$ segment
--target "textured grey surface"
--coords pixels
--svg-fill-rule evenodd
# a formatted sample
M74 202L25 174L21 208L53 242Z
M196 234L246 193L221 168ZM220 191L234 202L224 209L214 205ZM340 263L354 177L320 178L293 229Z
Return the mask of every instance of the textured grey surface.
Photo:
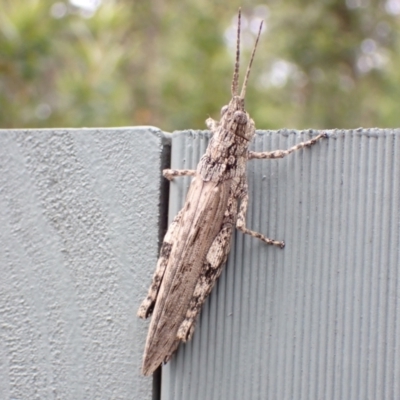
M281 160L251 160L248 165L248 171L251 201L247 219L249 227L270 237L287 241L284 251L264 245L253 238L237 233L227 266L205 305L192 341L186 345L181 345L176 356L163 369L162 400L207 399L329 400L400 399L400 274L399 270L400 234L400 130L354 130L350 131L329 131L330 138L320 142L310 149L304 149ZM188 132L175 135L173 142L172 167L177 168L193 168L204 151L207 140L203 133ZM317 132L267 131L257 133L255 143L256 151L284 149L309 138ZM182 204L188 182L186 178L171 183L170 217L176 214Z
M157 259L158 245L162 150L168 141L159 129L148 127L111 129L41 130L0 131L0 399L151 399L151 379L139 377L140 365L148 324L136 318L137 308L145 294Z

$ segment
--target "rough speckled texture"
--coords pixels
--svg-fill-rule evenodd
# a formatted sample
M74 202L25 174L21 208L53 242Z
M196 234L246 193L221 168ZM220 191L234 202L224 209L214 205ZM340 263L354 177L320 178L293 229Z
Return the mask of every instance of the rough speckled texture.
M162 400L242 399L295 400L322 400L400 399L400 130L361 129L348 131L328 131L329 138L280 160L251 160L248 164L250 202L247 221L249 227L276 239L284 239L287 245L283 250L267 246L253 238L236 233L227 265L204 307L192 341L180 347L175 357L163 369ZM190 131L175 134L172 144L172 168L192 168L204 152L207 142L206 133ZM256 151L285 149L311 137L316 131L258 131L253 146ZM187 178L171 182L170 217L181 207L188 182Z
M147 289L157 259L160 216L160 187L164 145L169 142L157 128L140 127L112 129L40 130L0 130L0 399L151 399L151 379L140 378L140 365L148 324L136 318L136 310Z

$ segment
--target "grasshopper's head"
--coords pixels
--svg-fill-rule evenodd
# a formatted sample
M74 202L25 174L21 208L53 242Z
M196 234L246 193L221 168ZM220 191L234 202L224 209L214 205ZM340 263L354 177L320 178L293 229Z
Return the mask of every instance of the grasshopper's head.
M239 8L238 19L236 58L231 88L232 98L228 105L223 106L221 110L221 116L220 125L224 131L231 132L237 137L243 138L245 142L251 142L255 129L254 122L244 108L246 88L252 64L262 28L263 22L261 22L258 34L244 80L240 96L238 90L240 50L240 38L241 16L241 11ZM244 143L247 147L249 143Z
M223 131L233 133L235 137L231 138L235 141L243 142L240 140L235 139L241 138L245 141L244 145L247 147L252 138L254 134L255 127L254 126L254 121L250 118L249 114L245 111L244 104L244 98L235 94L230 101L228 105L223 106L221 110L221 116L220 125L223 129Z

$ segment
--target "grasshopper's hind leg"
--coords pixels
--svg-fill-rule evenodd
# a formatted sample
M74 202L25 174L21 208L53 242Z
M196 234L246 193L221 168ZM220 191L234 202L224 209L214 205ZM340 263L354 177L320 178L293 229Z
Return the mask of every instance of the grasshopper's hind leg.
M177 338L185 342L191 339L194 332L195 322L205 300L211 291L216 281L219 277L230 250L230 245L233 227L233 222L229 221L224 223L221 230L214 240L208 252L203 265L203 269L195 288L189 307L184 320L181 324L177 334ZM234 218L231 214L230 219Z
M179 225L182 215L183 210L181 210L176 216L173 221L170 225L166 234L164 238L163 243L160 250L160 255L158 261L157 266L152 279L152 282L149 288L147 296L143 301L138 310L137 314L139 317L144 319L150 316L154 308L158 293L165 271L166 267L168 263L171 250L173 243L173 239L176 229Z
M158 293L169 259L173 243L174 234L180 222L182 216L183 210L181 210L174 219L169 227L162 244L156 269L153 276L151 285L148 291L148 295L143 301L138 310L137 315L141 318L146 318L150 316L154 308ZM177 176L183 176L187 175L192 176L197 172L194 170L177 170L165 169L163 172L163 176L170 180Z

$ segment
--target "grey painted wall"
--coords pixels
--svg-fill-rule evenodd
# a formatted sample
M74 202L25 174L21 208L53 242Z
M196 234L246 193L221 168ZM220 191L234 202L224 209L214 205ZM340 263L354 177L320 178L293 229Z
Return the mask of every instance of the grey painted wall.
M237 232L226 268L204 307L192 341L180 347L176 356L163 369L162 400L208 399L321 400L400 399L400 130L329 131L330 137L311 148L299 151L281 160L251 160L248 169L251 201L247 219L249 227L270 237L287 241L284 251L267 245ZM190 131L174 136L172 144L172 166L176 168L193 168L208 142L204 133ZM316 134L312 132L282 131L276 132L266 131L257 133L254 147L258 151L285 149ZM171 184L170 217L176 214L182 203L189 180L177 180Z
M161 200L160 189L162 162L169 143L163 133L155 128L136 128L57 130L0 130L0 399L152 399L152 379L139 377L140 365L148 324L136 318L136 310L147 289L157 258Z

